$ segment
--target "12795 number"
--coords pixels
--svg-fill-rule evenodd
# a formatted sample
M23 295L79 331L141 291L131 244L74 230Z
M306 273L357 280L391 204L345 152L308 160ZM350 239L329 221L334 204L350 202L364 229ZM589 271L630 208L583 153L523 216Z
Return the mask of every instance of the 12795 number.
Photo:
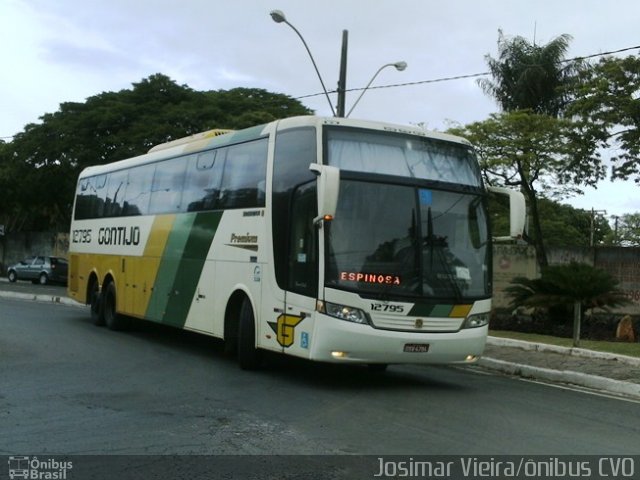
M396 313L404 313L404 305L399 305L379 303L371 303L371 311L381 312Z

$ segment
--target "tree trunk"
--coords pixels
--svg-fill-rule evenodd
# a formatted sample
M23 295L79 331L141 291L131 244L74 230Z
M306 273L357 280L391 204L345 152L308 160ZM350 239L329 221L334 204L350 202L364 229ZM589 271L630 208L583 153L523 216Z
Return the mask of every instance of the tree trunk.
M533 228L534 245L536 253L536 257L538 265L541 268L548 266L548 261L541 228L536 192L530 188L525 188L524 192L529 203Z
M573 347L579 347L580 340L581 320L581 308L582 306L580 301L575 301L574 303L573 334Z

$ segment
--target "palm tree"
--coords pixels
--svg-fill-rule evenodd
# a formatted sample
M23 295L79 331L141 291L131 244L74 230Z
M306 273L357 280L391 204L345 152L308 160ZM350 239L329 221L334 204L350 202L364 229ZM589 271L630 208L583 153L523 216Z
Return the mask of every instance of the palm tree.
M530 110L536 113L544 114L554 117L560 116L567 104L566 91L565 86L576 76L578 61L569 62L565 59L572 37L567 34L560 35L545 45L538 45L518 36L508 40L499 29L498 50L498 58L494 59L489 55L485 56L492 78L478 80L479 85L486 93L497 101L503 111Z
M506 290L507 295L511 297L513 306L547 307L562 305L566 306L573 305L574 314L573 333L573 346L579 346L581 320L583 311L592 308L614 307L630 303L623 291L619 289L617 280L605 271L583 263L573 262L569 264L550 266L543 269L541 277L536 279L520 277L514 279Z
M545 45L539 45L519 36L508 39L499 29L498 48L498 58L493 58L489 55L485 56L492 77L477 80L479 84L486 94L494 98L505 112L526 111L558 118L568 105L569 88L565 88L577 76L579 61L568 62L565 58L572 37L567 34L560 35ZM541 230L537 202L537 193L533 190L524 188L524 193L529 204L535 235L532 241L535 247L538 264L543 268L548 265L546 251ZM520 176L524 179L530 177L530 171L521 171Z

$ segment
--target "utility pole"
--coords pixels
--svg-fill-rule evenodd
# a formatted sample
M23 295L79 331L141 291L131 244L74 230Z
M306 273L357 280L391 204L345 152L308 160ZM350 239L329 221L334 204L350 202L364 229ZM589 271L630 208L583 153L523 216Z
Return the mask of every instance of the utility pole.
M592 207L591 212L590 233L590 247L594 247L595 220L596 215L606 215L606 210L594 210Z
M348 44L348 30L343 30L342 35L342 44L340 66L339 76L337 88L337 92L338 96L336 117L345 117L346 93L347 56Z

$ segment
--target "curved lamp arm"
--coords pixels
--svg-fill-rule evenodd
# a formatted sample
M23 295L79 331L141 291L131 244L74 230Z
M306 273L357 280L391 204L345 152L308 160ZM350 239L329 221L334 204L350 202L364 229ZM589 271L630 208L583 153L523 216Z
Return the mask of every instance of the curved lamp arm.
M349 111L346 115L347 119L351 113L354 109L364 94L373 82L377 76L384 68L392 66L396 68L396 70L401 71L405 70L407 67L407 63L403 61L401 61L394 63L389 63L382 66L378 69L364 89L362 91Z
M298 35L306 49L308 53L317 74L323 89L325 95L330 106L333 116L336 116L336 113L325 86L318 68L310 50L306 42L301 34L292 24L287 21L285 16L283 12L279 10L274 10L270 12L271 18L277 23L285 23Z

